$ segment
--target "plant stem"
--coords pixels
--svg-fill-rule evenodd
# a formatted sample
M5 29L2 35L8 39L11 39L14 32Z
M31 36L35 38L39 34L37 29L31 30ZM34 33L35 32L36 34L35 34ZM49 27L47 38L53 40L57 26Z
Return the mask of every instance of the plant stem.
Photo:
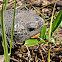
M56 4L57 3L55 3L52 14L50 25L49 35L48 46L48 62L50 62L50 45L49 45L51 33L52 25L53 17Z
M14 26L15 14L15 10L16 4L16 0L15 0L15 4L14 9L13 21L11 33L11 37L10 48L10 54L11 56L11 52L12 46L13 36Z
M50 18L44 20L46 21L50 20L52 17L50 17ZM54 18L55 17L59 14L57 14L53 16Z
M7 43L5 30L4 17L4 5L2 5L1 18L1 23L2 31L2 35L3 45L5 58L5 62L9 62L8 53Z
M58 39L58 27L57 30L57 37L56 42Z
M39 13L39 9L38 11L34 6L32 6L42 17L43 18L45 21L45 17L44 19L43 16L44 16L40 11Z
M22 3L21 4L28 10L26 11L30 10Z

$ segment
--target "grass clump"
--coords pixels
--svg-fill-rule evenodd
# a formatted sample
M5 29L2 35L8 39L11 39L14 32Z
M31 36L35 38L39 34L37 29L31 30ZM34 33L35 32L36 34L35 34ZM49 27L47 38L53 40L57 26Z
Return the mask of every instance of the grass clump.
M14 20L15 20L15 7L16 7L16 0L15 0L15 6L14 6L13 24L12 24L12 30L11 31L10 53L8 54L7 40L6 40L6 33L5 33L4 13L7 7L8 0L4 0L3 5L2 5L2 10L1 10L1 28L2 28L2 40L3 40L3 48L4 48L5 62L10 62L11 48L12 48L13 32L14 31ZM9 55L10 54L10 55Z

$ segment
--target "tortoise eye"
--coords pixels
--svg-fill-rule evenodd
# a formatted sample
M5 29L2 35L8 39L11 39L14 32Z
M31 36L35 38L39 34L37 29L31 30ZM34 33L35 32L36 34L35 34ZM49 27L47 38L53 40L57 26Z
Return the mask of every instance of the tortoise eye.
M35 30L35 28L28 28L28 32L29 30L30 32Z

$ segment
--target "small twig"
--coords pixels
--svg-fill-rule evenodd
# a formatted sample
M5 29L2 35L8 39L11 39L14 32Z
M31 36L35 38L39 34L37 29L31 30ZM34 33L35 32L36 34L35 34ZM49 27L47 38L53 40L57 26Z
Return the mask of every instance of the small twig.
M30 52L27 45L26 47L28 51L29 62L30 62L31 58L32 60L30 53Z
M60 0L53 2L52 2L43 6L44 7L42 7L38 9L42 9L47 6L54 3L59 1Z
M7 4L7 7L15 2L15 1L12 2ZM2 9L3 8L0 8L0 12ZM15 0L18 1L20 0Z
M10 60L17 62L19 62L19 61L15 59L10 57Z

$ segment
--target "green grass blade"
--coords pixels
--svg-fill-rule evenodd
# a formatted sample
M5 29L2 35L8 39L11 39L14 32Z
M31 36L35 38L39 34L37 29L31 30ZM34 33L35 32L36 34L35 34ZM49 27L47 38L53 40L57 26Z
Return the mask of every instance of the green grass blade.
M60 26L62 27L62 20Z
M44 20L47 21L51 19L51 17L47 19ZM58 16L57 15L57 14L53 16L54 17Z
M49 44L51 35L52 25L53 17L55 9L56 3L55 3L52 14L50 25L49 34L48 46L48 62L50 62L50 47L49 49L50 45Z
M1 21L2 31L2 35L3 45L5 58L5 62L9 62L8 53L7 43L6 38L5 28L4 19L4 9L2 4L2 6L1 17Z
M53 33L58 27L62 20L62 10L61 10L54 21L52 25L52 29L51 33L53 34Z
M53 10L53 7L51 6L47 6L47 9L50 8Z
M29 10L22 2L21 4L28 10Z
M5 4L4 10L6 10L7 6L8 0L4 0L4 4Z
M46 30L46 26L44 25L41 31L40 38L44 39L45 37Z
M13 36L14 26L15 14L16 2L16 0L15 0L15 4L14 9L13 21L11 33L11 38L10 49L10 55L11 53L12 44Z
M41 16L42 14L42 17L45 21L45 18L43 18L44 15L40 12L33 6L32 6Z

